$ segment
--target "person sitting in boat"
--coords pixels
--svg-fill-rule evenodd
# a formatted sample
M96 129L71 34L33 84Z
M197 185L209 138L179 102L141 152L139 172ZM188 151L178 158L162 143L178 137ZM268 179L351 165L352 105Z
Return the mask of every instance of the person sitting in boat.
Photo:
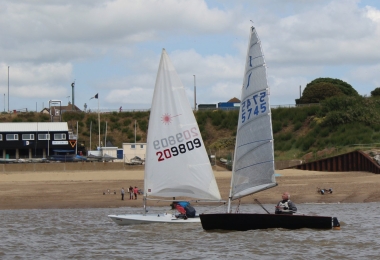
M282 195L282 201L280 201L277 205L275 210L275 214L290 214L290 215L297 212L297 209L295 205L291 200L290 202L290 196L289 192L284 192Z
M191 206L189 202L183 201L179 201L181 202L173 202L173 207L181 214L176 215L177 218L181 218L185 219L190 218L194 218L196 214L196 210Z

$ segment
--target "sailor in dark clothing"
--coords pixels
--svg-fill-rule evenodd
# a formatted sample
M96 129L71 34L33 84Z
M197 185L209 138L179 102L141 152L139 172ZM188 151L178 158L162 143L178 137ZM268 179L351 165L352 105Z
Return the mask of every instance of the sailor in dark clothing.
M290 202L290 196L289 192L284 192L282 195L282 201L280 201L277 205L275 210L275 214L290 214L290 215L297 212L297 209L295 205L291 200Z

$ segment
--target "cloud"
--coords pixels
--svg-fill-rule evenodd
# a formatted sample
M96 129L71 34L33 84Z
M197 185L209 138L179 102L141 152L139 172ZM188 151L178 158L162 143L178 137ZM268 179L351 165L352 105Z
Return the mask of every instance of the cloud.
M367 93L378 84L377 69L379 65L380 19L379 7L365 0L328 0L314 1L292 0L243 0L239 1L179 0L110 0L58 1L38 0L32 2L4 0L0 4L0 28L2 35L0 46L0 91L7 93L7 65L11 71L11 105L34 107L36 102L42 103L50 99L62 99L71 94L71 82L75 79L78 84L75 89L76 103L81 107L96 92L101 94L100 107L139 106L149 108L154 87L161 49L165 47L187 91L190 103L193 99L194 75L196 75L197 103L215 103L235 97L239 98L248 39L248 28L254 24L259 34L268 67L268 78L271 89L271 105L293 103L299 95L299 84L303 87L309 82L319 77L341 78L351 84L361 93Z
M141 88L132 87L132 88L120 90L121 89L115 90L111 90L106 96L106 102L113 104L116 108L118 103L119 104L124 106L123 107L130 109L137 108L150 108L150 105L152 100L153 92L146 91L145 89ZM124 105L122 104L127 104L127 106Z
M33 65L28 63L16 63L16 64L9 66L9 76L10 92L12 96L25 97L33 98L34 97L48 98L54 96L58 96L65 95L65 91L63 85L69 81L72 72L72 68L71 64L51 63L46 63ZM3 84L8 82L8 75L1 74L0 80ZM5 63L0 64L1 71L7 71L8 67ZM2 91L5 88L0 88Z
M374 46L380 41L380 35L376 32L380 24L370 17L376 16L372 10L370 15L367 8L360 9L356 4L357 1L331 1L328 5L324 6L319 10L312 10L296 14L279 19L276 23L267 25L263 36L268 40L265 49L267 49L266 55L268 59L278 63L293 63L329 65L356 64L360 62L374 62L380 58L380 50L375 50Z
M115 53L124 49L132 48L135 44L148 41L158 41L174 33L178 35L192 34L197 35L201 34L222 32L227 28L232 28L232 23L235 18L233 12L208 8L204 1L199 0L187 1L167 0L163 1L115 0L117 1L75 2L68 3L63 1L59 2L43 1L32 2L24 1L16 2L7 0L3 5L5 10L0 17L0 29L3 33L0 45L0 51L6 54L4 58L11 62L20 60L33 62L37 60L48 61L73 61L111 52ZM9 51L10 45L14 51Z
M379 75L380 68L380 64L375 64L377 65L364 66L356 67L352 69L351 70L349 74L348 72L348 81L352 83L352 84L355 89L356 84L362 84L360 89L358 90L359 94L364 95L370 96L370 92L374 90L376 88L380 88L380 73Z

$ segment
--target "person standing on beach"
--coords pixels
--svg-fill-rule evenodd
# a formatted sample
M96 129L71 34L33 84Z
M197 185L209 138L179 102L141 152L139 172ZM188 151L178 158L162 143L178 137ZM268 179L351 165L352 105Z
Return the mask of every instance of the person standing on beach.
M125 192L123 187L122 186L121 193L121 200L124 200L124 196Z
M135 186L133 190L134 194L135 200L137 200L138 188Z
M133 187L131 186L130 185L129 190L130 200L132 200L134 196Z
M291 201L290 200L290 196L289 192L284 192L282 195L282 201L280 201L277 205L275 209L275 214L285 214L292 215L292 214L297 212L297 208L293 202Z

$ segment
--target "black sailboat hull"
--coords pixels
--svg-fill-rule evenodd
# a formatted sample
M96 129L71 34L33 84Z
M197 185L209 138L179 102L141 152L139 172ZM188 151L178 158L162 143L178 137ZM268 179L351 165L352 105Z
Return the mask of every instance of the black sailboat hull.
M276 228L295 229L307 228L314 229L331 229L334 227L338 228L340 226L338 220L332 217L320 216L292 215L273 214L235 213L220 213L216 214L200 214L201 223L204 230L231 230L242 231L260 229Z

